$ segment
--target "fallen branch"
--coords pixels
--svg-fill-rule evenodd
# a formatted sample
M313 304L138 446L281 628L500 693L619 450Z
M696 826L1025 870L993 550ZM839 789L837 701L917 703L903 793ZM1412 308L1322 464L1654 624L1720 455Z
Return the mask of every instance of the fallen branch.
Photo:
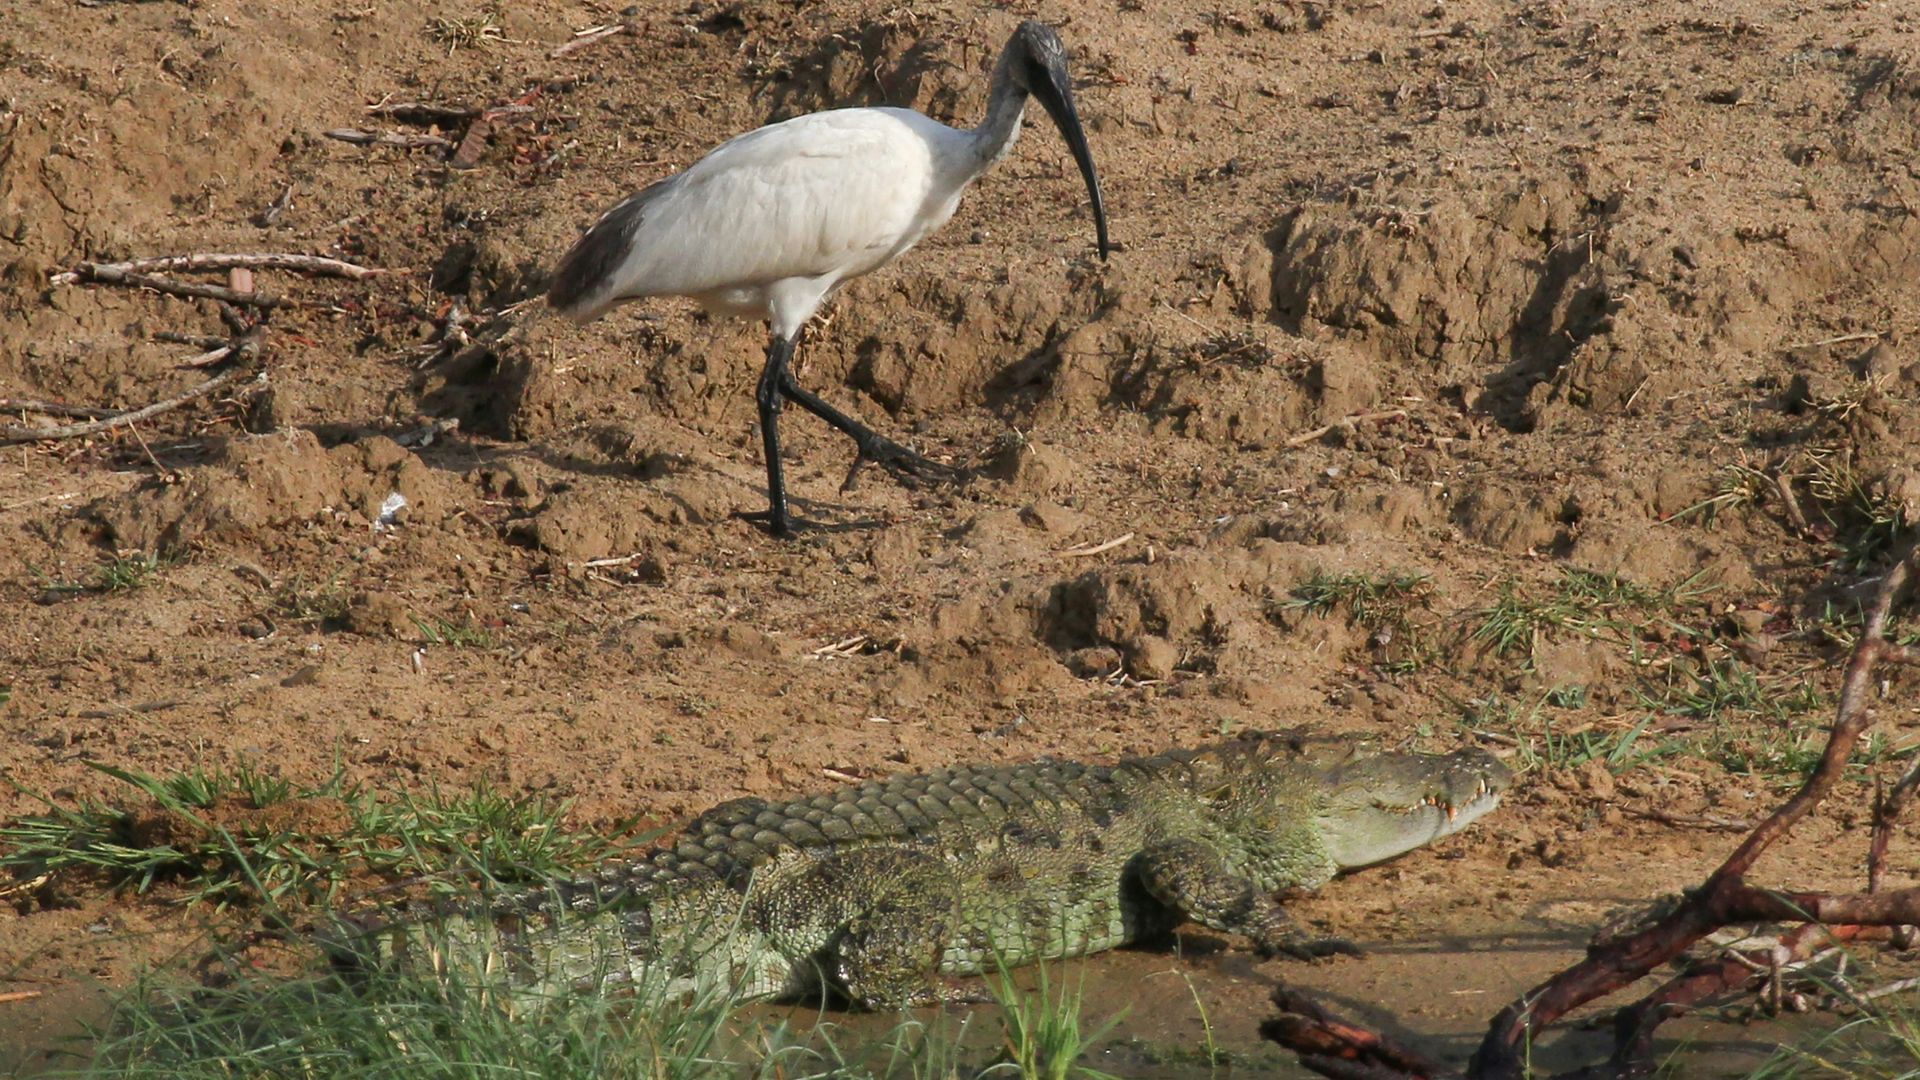
M1631 1007L1618 1011L1614 1021L1615 1049L1604 1071L1625 1076L1635 1063L1651 1059L1654 1033L1661 1023L1705 999L1730 992L1751 990L1774 985L1781 971L1803 963L1835 944L1851 941L1861 935L1861 926L1823 926L1817 923L1802 926L1784 936L1770 949L1730 950L1691 964Z
M67 284L82 282L131 286L183 297L212 299L238 305L270 310L282 304L282 299L276 295L254 291L240 292L226 287L193 282L185 282L138 272L127 269L130 264L107 264L82 263L73 271L53 276L53 284Z
M358 145L378 145L398 147L404 149L439 148L444 149L451 148L455 145L453 141L438 135L418 133L380 132L361 129L345 128L328 130L322 133L325 137Z
M1305 1067L1338 1080L1423 1080L1444 1075L1444 1069L1383 1036L1345 1021L1307 997L1283 985L1274 990L1271 1000L1280 1010L1280 1015L1261 1023L1262 1036L1296 1051Z
M51 275L51 284L66 285L89 280L116 281L118 276L158 272L168 273L226 270L237 268L254 269L280 269L339 277L357 281L391 272L383 269L364 267L329 257L286 253L200 253L194 254L143 258L114 263L82 262L71 271Z
M46 415L88 418L95 418L114 415L116 410L71 405L29 398L0 398L0 412L32 412Z
M389 117L403 122L418 123L447 124L468 121L479 115L481 111L477 106L447 105L417 101L389 102L383 101L366 107L366 113Z

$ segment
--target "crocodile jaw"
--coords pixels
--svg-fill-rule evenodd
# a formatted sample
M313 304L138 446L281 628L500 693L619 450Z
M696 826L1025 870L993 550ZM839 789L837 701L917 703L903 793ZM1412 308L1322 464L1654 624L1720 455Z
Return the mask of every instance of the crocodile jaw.
M1458 832L1494 808L1511 782L1511 772L1491 755L1476 749L1439 757L1386 755L1354 761L1330 775L1330 792L1314 816L1326 853L1342 869L1358 868L1384 861Z

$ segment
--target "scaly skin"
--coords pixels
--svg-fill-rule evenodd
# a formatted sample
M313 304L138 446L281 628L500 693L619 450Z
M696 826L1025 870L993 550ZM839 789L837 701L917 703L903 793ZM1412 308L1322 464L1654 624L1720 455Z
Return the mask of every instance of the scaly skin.
M811 996L829 988L862 1005L881 1008L959 999L965 993L947 978L1103 950L1164 932L1186 919L1247 938L1260 953L1312 957L1355 949L1299 930L1272 896L1281 889L1315 889L1343 869L1379 862L1457 831L1495 806L1511 775L1493 756L1477 749L1442 756L1379 752L1357 743L1259 734L1198 750L1179 750L1108 766L1046 760L1015 766L967 766L877 781L779 804L748 798L722 804L690 822L675 840L640 861L601 868L594 876L502 896L483 909L421 914L380 908L354 921L353 941L335 944L361 962L372 956L494 976L543 993L649 978L719 976L742 998Z

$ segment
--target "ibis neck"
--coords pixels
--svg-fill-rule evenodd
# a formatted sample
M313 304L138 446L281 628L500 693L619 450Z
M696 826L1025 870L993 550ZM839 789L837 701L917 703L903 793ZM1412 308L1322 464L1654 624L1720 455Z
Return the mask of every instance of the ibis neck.
M986 119L970 133L982 169L998 161L1010 152L1018 137L1024 112L1029 96L1028 91L1013 80L1009 58L1003 55L993 75Z

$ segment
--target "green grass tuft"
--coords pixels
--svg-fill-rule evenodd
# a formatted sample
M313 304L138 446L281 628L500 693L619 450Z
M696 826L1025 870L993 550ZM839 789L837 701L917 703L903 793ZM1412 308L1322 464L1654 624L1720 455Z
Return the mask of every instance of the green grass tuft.
M1686 665L1671 665L1667 670L1665 683L1650 691L1644 687L1637 692L1644 706L1655 711L1704 720L1715 720L1727 715L1743 715L1784 723L1826 706L1825 698L1810 678L1802 677L1785 686L1763 680L1753 668L1732 657Z
M1023 1080L1113 1080L1107 1074L1080 1064L1080 1059L1118 1024L1120 1016L1109 1017L1091 1032L1086 1030L1083 1017L1084 979L1070 989L1063 980L1056 990L1050 964L1041 963L1037 968L1037 986L1032 993L1020 991L1004 968L988 982L990 990L1001 1009L1005 1031L1003 1067L1012 1067ZM992 1075L992 1068L982 1075Z
M1475 612L1478 622L1470 637L1502 657L1520 651L1530 658L1541 636L1552 631L1573 632L1631 647L1663 627L1697 637L1702 635L1679 622L1675 616L1687 608L1698 605L1715 587L1705 583L1704 571L1664 590L1651 588L1614 574L1564 567L1551 592L1541 595L1523 588L1513 579L1500 581L1494 603Z
M382 965L289 979L266 974L242 957L216 957L209 978L192 984L177 976L147 976L123 995L81 1064L59 1075L97 1080L229 1080L236 1077L311 1077L332 1080L479 1080L492 1077L579 1078L583 1080L713 1080L833 1077L899 1080L1018 1077L1022 1080L1108 1080L1079 1061L1112 1024L1087 1032L1079 989L1057 988L1043 966L1036 991L1018 991L1004 975L991 986L1001 1005L999 1060L978 1064L991 1048L967 1049L967 1027L981 1019L923 1021L907 1015L879 1038L847 1040L837 1024L821 1021L802 1032L766 1013L742 1013L742 1003L719 977L675 978L666 965L615 992L564 992L542 996L503 984L498 973L450 964L430 975ZM694 971L719 970L696 962Z
M296 575L283 582L273 591L270 602L274 612L284 617L300 621L322 623L335 623L346 619L350 609L350 596L337 577L322 583L315 583L301 575Z
M1334 574L1318 571L1292 589L1289 599L1278 604L1281 609L1302 611L1324 618L1345 611L1349 624L1367 628L1376 645L1389 646L1401 659L1393 666L1408 671L1424 665L1431 652L1425 628L1414 613L1430 608L1433 590L1428 575L1403 572L1376 574L1350 573Z
M1812 468L1805 482L1839 549L1839 566L1851 573L1868 573L1881 564L1903 543L1910 530L1906 527L1900 505L1886 493L1883 485L1861 472L1851 450L1844 448L1810 453Z
M391 970L287 980L273 979L234 961L212 985L184 986L151 976L126 994L97 1042L91 1062L67 1075L132 1080L226 1080L237 1077L361 1080L395 1077L423 1080L512 1076L684 1080L754 1075L725 1054L733 1003L721 988L707 983L682 994L663 985L638 987L629 995L580 993L538 1002L498 995L491 984L452 977L425 978Z
M182 557L177 554L133 552L118 555L97 565L84 580L58 580L32 566L28 568L35 578L39 587L51 598L64 594L112 594L139 590L153 584L160 572L179 563Z
M63 807L35 794L49 810L0 826L0 869L25 879L47 873L83 875L113 888L145 892L164 881L179 884L187 903L287 905L329 902L348 882L368 876L390 880L425 878L438 889L475 876L506 883L543 881L615 853L633 839L634 820L603 831L574 831L563 827L569 803L502 795L483 782L465 791L385 796L335 778L318 787L302 787L243 764L230 770L198 768L163 778L95 763L94 768L126 784L128 798Z

